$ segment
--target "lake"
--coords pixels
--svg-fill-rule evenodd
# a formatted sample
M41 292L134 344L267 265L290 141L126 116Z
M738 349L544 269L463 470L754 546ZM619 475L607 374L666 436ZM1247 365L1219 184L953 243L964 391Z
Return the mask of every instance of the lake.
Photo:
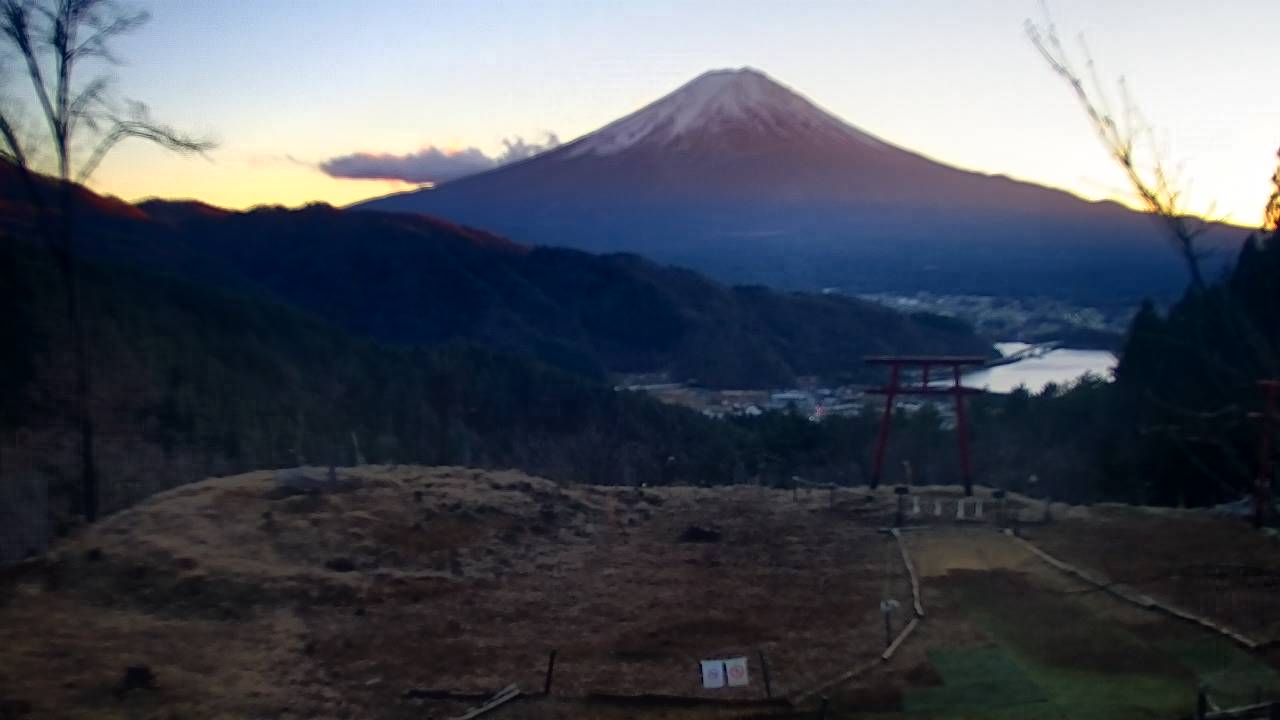
M1094 374L1110 380L1117 361L1115 353L1103 350L1055 349L1039 357L1028 358L1014 363L967 373L963 377L963 385L999 393L1008 393L1021 385L1033 393L1037 393L1050 383L1061 385L1074 381L1087 374ZM1001 354L1007 356L1030 346L1026 343L1009 342L996 343L995 347Z

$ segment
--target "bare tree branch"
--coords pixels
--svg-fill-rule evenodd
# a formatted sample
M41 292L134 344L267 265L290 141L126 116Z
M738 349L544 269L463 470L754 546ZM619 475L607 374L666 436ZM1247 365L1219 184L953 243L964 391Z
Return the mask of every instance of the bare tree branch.
M58 116L50 99L32 34L31 17L35 4L29 0L0 0L0 33L17 49L25 62L34 93L42 109L45 118L55 139L62 136L57 121Z
M1205 287L1197 241L1207 228L1207 223L1187 212L1181 203L1182 193L1166 168L1158 152L1153 149L1151 167L1144 170L1138 158L1138 140L1152 145L1150 130L1141 117L1122 77L1119 83L1122 105L1118 121L1104 84L1100 81L1094 61L1084 41L1080 41L1090 83L1086 85L1061 41L1046 6L1044 26L1027 19L1025 30L1031 42L1052 70L1069 85L1107 152L1123 171L1138 197L1149 212L1157 216L1168 232L1171 241L1187 269L1191 286L1198 291Z
M1272 177L1273 190L1264 209L1263 218L1263 229L1272 232L1280 231L1280 162L1278 162L1276 170ZM1277 158L1280 159L1280 151L1277 151Z
M156 123L151 120L145 106L134 103L132 117L128 119L113 118L111 127L100 139L78 172L76 178L77 182L84 183L114 146L125 139L134 138L145 140L175 152L203 154L216 146L212 141L185 135L166 125Z
M122 12L106 22L98 21L93 22L94 31L89 37L75 46L72 51L76 59L95 57L114 64L119 62L110 50L107 42L115 36L130 32L144 25L150 18L149 13L142 11L127 13Z
M5 141L4 155L5 159L21 168L28 168L28 162L21 143L14 128L2 109L0 109L0 135Z
M1247 465L1244 466L1242 475L1244 479L1241 483L1233 482L1217 472L1214 467L1203 461L1195 450L1190 446L1194 444L1209 445L1221 451L1224 457L1230 459L1237 472L1241 470L1240 461L1234 450L1227 447L1218 438L1199 436L1185 438L1173 431L1169 436L1182 452L1185 457L1198 469L1203 476L1213 479L1219 489L1227 497L1252 490L1252 479Z
M32 90L49 130L47 140L57 159L59 178L51 208L43 199L29 161L31 155L15 133L12 117L0 111L0 135L4 140L3 158L15 164L40 218L39 227L57 262L65 287L68 324L71 330L76 382L74 416L80 431L81 491L78 510L90 523L97 518L99 494L92 406L92 373L76 259L74 221L76 202L72 180L83 182L121 140L140 138L174 151L202 153L214 146L210 141L190 138L167 126L152 121L142 103L131 103L125 117L113 112L108 95L109 79L99 75L77 89L74 84L80 60L93 58L110 63L115 61L108 44L111 38L139 27L148 18L144 12L127 12L110 0L0 0L0 46L11 45L23 59ZM87 129L94 136L93 148L86 162L73 174L77 132Z
M0 110L0 134L3 138L6 146L4 159L12 163L17 170L22 183L30 201L36 209L39 216L47 220L47 204L29 167L27 158L21 143L12 125L4 113Z
M105 104L105 94L110 84L109 79L104 76L95 77L72 98L68 107L68 116L67 130L69 135L74 135L76 129L81 122L85 122L91 131L97 129L90 111L93 106Z

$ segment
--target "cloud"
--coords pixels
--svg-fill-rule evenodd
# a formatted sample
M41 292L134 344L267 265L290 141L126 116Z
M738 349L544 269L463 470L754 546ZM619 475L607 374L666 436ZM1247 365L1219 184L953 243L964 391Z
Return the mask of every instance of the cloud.
M502 140L505 151L495 158L497 164L502 165L526 159L555 148L561 144L559 138L555 133L547 132L544 142L539 144L527 142L519 136Z
M411 183L440 183L477 173L496 167L496 162L474 147L459 151L445 151L435 147L429 147L417 152L403 155L358 153L332 158L319 164L320 170L335 178L398 180Z
M441 183L471 175L513 162L523 160L556 147L561 143L555 133L547 133L543 143L530 142L519 136L503 140L504 151L492 157L475 147L458 150L443 150L432 145L414 153L399 155L384 153L356 153L335 157L321 162L318 166L321 171L335 178L360 179L397 180L410 183Z

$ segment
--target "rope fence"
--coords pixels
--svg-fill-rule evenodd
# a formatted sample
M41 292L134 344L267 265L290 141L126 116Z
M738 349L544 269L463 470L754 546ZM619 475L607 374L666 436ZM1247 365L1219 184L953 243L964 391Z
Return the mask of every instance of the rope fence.
M1076 577L1123 600L1142 608L1155 611L1199 625L1227 638L1249 650L1255 650L1268 646L1271 642L1260 642L1208 619L1147 596L1123 585L1112 582L1105 578L1079 568L1054 557L1027 540L1018 536L1011 530L1005 528L1004 533L1051 566Z

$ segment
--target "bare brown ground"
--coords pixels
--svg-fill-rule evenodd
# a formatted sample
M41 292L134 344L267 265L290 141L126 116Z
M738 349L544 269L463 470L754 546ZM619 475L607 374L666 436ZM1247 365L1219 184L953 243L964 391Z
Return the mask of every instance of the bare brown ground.
M1071 600L1094 617L1142 631L1171 632L1182 626L1165 616L1128 603L1049 565L1011 538L992 530L973 528L957 528L932 531L910 536L910 546L914 561L933 575L932 579L922 579L925 589L927 608L930 601L945 614L951 601L950 594L955 588L948 585L948 580L954 580L957 585L971 585L984 574L995 576L994 584L1005 589L1005 595L1015 598L1032 591Z
M488 692L514 682L527 692L540 692L548 650L559 650L553 700L521 702L518 717L712 717L745 711L589 706L563 699L597 693L683 695L746 699L763 697L757 650L769 656L776 695L803 689L882 648L884 631L877 604L886 591L903 598L907 586L895 546L874 529L888 521L889 494L768 491L756 488L644 489L563 486L512 472L404 467L345 470L363 486L347 492L269 500L270 472L211 480L163 493L58 546L47 562L0 589L0 706L5 711L43 718L448 717L466 704L401 699L412 688ZM696 660L742 654L751 658L752 687L726 691L701 690ZM159 687L114 698L110 689L130 663L147 663L156 674ZM691 524L721 529L721 542L683 543L676 540ZM326 567L338 558L356 568L343 573Z
M769 713L769 708L629 706L584 701L593 692L748 699L763 697L757 650L769 656L776 696L802 691L877 656L887 641L878 602L886 596L899 600L894 632L910 618L910 589L894 542L875 530L891 522L896 499L889 491L793 492L744 487L709 489L563 486L517 473L453 468L369 467L340 471L363 484L353 491L270 500L271 472L205 481L163 493L60 544L46 561L0 583L0 718L448 718L465 710L469 703L403 700L411 688L485 693L514 682L527 692L540 692L548 651L559 649L553 698L524 700L497 713L504 718L736 717ZM923 586L926 620L892 660L829 692L840 717L898 709L903 689L938 683L927 650L990 644L972 615L974 598L990 592L1007 599L1000 612L1024 612L1014 599L1033 593L1069 595L1089 613L1143 632L1177 633L1182 626L1070 579L989 526L948 527L946 517L905 536ZM1198 610L1195 598L1213 593L1265 615L1267 577L1280 567L1276 546L1227 519L1073 507L1070 520L1023 532L1051 553ZM752 686L742 690L702 691L696 660L741 654L750 657ZM112 696L111 687L131 663L146 663L157 674L159 689ZM692 524L721 530L719 543L683 543L676 540ZM1258 570L1232 575L1204 570L1222 560ZM954 498L954 488L935 488L930 495ZM335 559L350 562L351 571L329 569ZM1041 511L1021 502L1027 518Z
M1237 519L1201 513L1117 508L1095 510L1092 521L1068 520L1029 530L1023 534L1053 556L1228 627L1258 641L1280 639L1280 544Z
M983 613L992 613L1039 636L1038 646L1046 661L1063 667L1110 668L1115 672L1131 671L1124 663L1129 656L1104 645L1082 646L1078 638L1054 644L1055 633L1070 633L1069 624L1083 618L1127 629L1144 638L1190 636L1198 631L1166 616L1131 605L1052 567L994 527L968 526L938 526L903 534L921 583L926 620L893 658L830 693L836 718L897 717L905 690L941 684L930 663L929 650L989 646L997 643L977 620Z

